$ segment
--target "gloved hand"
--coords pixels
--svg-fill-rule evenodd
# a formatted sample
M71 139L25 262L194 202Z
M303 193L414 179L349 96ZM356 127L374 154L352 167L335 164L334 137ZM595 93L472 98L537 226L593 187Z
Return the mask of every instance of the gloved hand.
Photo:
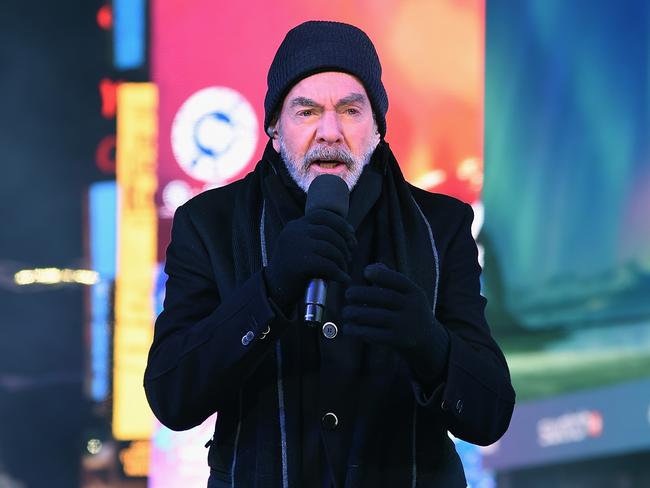
M344 218L329 210L319 209L310 212L301 218L288 222L280 234L268 265L264 270L264 274L270 297L285 311L303 297L309 280L313 278L318 278L345 283L349 282L350 278L347 272L353 249L357 243L353 228Z
M449 345L449 337L445 328L435 320L428 300L423 290L406 276L380 263L367 265L364 271L365 278L371 283L367 286L350 286L345 293L346 305L342 312L342 333L360 338L369 342L390 346L399 352L416 374L419 380L430 381L436 380L444 370L447 360Z

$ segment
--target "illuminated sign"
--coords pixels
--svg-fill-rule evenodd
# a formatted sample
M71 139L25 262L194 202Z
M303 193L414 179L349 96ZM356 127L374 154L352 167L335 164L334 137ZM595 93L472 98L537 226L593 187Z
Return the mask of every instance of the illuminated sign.
M117 178L119 199L118 208L117 274L116 279L113 384L113 435L117 440L148 439L152 433L153 417L147 403L142 385L148 350L152 340L154 314L153 299L154 278L156 266L157 221L154 199L156 188L157 88L152 83L124 83L119 86L117 94L118 113L117 128Z
M382 1L381 8L370 8L365 3L342 0L283 0L277 4L272 22L265 16L250 16L251 11L265 11L268 2L258 0L229 4L207 0L194 0L190 2L152 2L151 79L160 87L159 124L159 187L156 197L159 213L159 260L164 259L173 213L178 205L208 188L227 184L244 176L258 161L268 140L262 126L267 72L277 48L289 29L304 20L322 18L356 24L369 34L377 49L383 68L382 79L390 99L386 136L408 181L428 190L450 194L470 203L478 201L483 175L484 0L419 2L399 0ZM257 123L254 128L250 109Z
M114 66L119 70L137 69L143 65L145 60L146 6L145 0L112 0L112 16L114 47Z
M116 238L116 214L117 190L115 181L103 181L94 183L90 186L88 198L90 260L91 268L99 274L99 281L92 286L90 296L91 306L89 336L90 342L89 373L88 382L91 398L99 403L108 397L110 388L110 336L112 329L110 322L112 314L111 312L113 284L115 278Z
M256 148L258 131L258 125L255 111L248 101L236 90L224 87L210 87L198 91L187 99L176 114L172 125L171 142L175 157L182 169L190 176L199 181L221 185L240 173L249 162Z
M545 400L517 404L508 431L495 445L482 450L484 463L487 467L498 470L509 470L548 464L561 463L601 456L619 455L626 452L644 451L650 449L650 378L601 388L568 394Z
M538 444L543 447L571 443L580 442L590 437L598 437L602 434L603 428L603 418L601 413L597 411L583 410L581 411L566 413L557 417L545 417L539 420L537 424Z

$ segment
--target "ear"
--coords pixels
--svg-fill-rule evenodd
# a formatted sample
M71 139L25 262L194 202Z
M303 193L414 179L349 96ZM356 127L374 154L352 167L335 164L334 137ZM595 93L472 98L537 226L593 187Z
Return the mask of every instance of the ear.
M270 138L272 140L272 144L275 150L279 153L280 151L280 146L278 138L279 138L278 128L277 125L278 125L276 121L275 121L268 127L267 132L267 134Z
M379 133L377 125L375 121L374 128L373 141L375 145L375 147L378 145L381 140L381 136Z

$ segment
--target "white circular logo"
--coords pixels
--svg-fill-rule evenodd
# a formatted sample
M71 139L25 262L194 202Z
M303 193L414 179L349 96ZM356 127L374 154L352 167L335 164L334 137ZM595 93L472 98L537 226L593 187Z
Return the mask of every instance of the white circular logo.
M258 125L255 113L249 102L239 93L231 88L221 87L208 87L195 93L186 100L180 108L174 118L171 133L172 150L177 161L181 167L188 175L197 180L217 185L223 184L242 170L250 160L256 148L258 133Z

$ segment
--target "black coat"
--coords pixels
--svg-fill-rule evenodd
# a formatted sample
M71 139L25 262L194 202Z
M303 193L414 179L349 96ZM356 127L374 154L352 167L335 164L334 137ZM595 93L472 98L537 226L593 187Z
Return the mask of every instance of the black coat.
M301 326L284 317L269 301L262 272L256 272L240 286L236 285L232 234L235 202L245 189L246 179L199 195L176 211L165 270L168 276L164 309L157 320L144 383L151 408L163 424L177 431L197 426L213 413L219 412L208 460L212 473L210 486L284 486L299 486L302 426L299 411L292 410L301 387L318 389L318 376L304 376L301 371L299 335L294 332ZM490 334L484 315L485 299L481 296L476 246L470 231L473 214L470 206L450 197L430 193L408 185L434 236L439 266L439 287L435 317L446 327L450 337L449 357L442 382L429 391L418 384L394 353L373 364L373 381L362 391L330 400L342 409L355 397L356 421L341 425L349 455L342 460L346 487L416 486L421 487L445 487L466 486L462 467L447 432L474 444L487 445L494 442L507 430L515 400L505 359ZM338 435L324 426L322 435L325 446ZM286 345L280 356L279 339ZM328 364L320 363L320 368L327 372Z

